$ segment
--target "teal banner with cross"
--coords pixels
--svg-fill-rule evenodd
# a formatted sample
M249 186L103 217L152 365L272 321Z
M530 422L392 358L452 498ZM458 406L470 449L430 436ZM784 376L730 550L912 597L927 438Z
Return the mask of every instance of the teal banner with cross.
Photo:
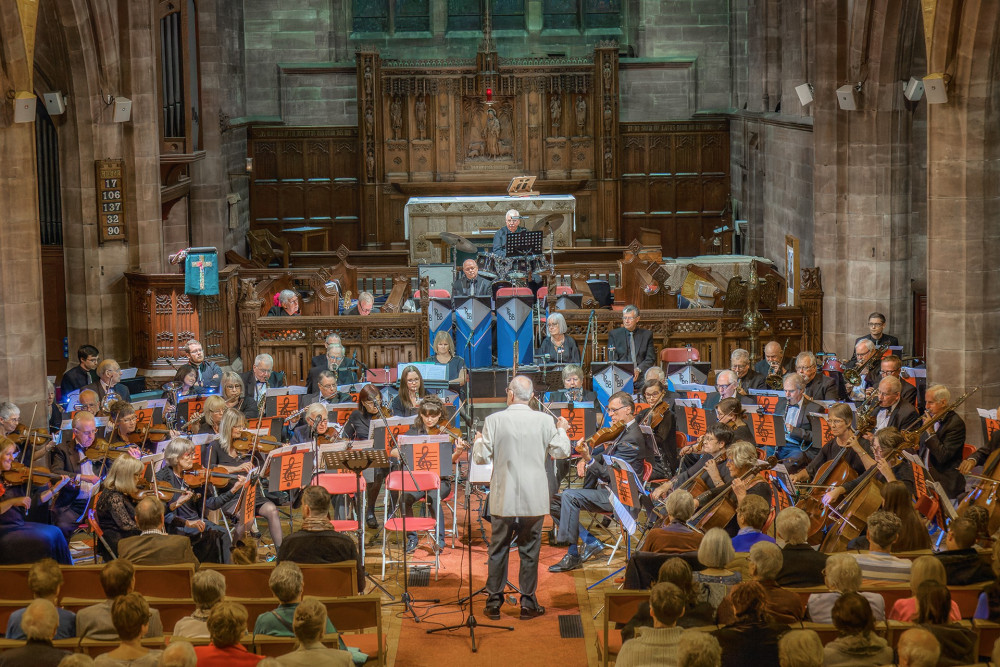
M188 252L185 261L185 293L196 295L217 295L219 291L218 264L218 256L216 252Z

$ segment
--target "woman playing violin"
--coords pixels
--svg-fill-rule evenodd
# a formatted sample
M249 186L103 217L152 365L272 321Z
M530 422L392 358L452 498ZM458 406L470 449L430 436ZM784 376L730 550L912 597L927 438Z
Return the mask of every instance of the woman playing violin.
M202 417L194 424L189 428L197 434L210 434L214 435L218 434L224 412L228 406L225 399L218 395L214 395L206 397L203 408Z
M772 497L770 484L759 472L753 475L748 475L758 466L757 448L751 443L744 441L735 441L727 450L726 468L731 480L731 486L725 483L714 461L706 463L705 468L717 487L700 495L696 500L698 507L702 507L721 493L731 493L735 498L734 507L748 494L760 496L770 504ZM735 536L739 530L735 511L731 519L724 528L731 537Z
M448 366L448 378L449 382L456 381L460 385L464 385L466 381L466 373L464 360L456 355L454 341L447 331L441 330L435 335L433 343L434 353L427 358L426 362Z
M424 398L420 403L418 410L418 418L409 430L408 435L447 435L453 438L453 447L452 461L456 462L469 447L468 443L462 438L457 428L449 426L445 421L445 406L439 397L431 395ZM413 516L412 507L418 500L426 497L428 510L436 515L439 511L439 498L450 495L453 477L449 476L440 479L440 490L427 493L404 493L404 506L407 516ZM440 517L437 525L436 544L438 549L444 549L444 524ZM407 552L413 552L418 544L417 532L407 532Z
M745 441L755 445L755 441L752 428L748 425L748 417L739 399L735 397L731 397L720 400L715 409L718 422L729 426L734 432L734 441Z
M43 558L53 558L59 563L69 565L73 563L65 536L57 526L26 521L26 515L32 504L48 503L58 491L69 482L69 477L63 476L52 486L42 486L34 488L31 498L26 493L26 484L8 483L5 476L4 484L0 484L2 491L0 498L0 563L5 564L31 563ZM0 468L6 474L14 467L15 444L7 440L0 445Z
M227 473L248 473L254 468L249 453L245 456L236 450L233 443L240 438L247 426L247 417L234 409L227 409L222 418L218 439L209 444L209 455L206 464L209 468L223 467ZM258 489L256 496L256 514L266 519L275 548L280 547L283 535L278 511L274 502ZM224 511L230 514L237 512L238 499L235 498L224 507ZM240 517L235 533L238 538L242 538L247 528Z
M193 551L201 562L230 563L231 541L227 530L202 517L204 485L200 489L192 489L183 482L184 473L196 468L198 457L197 447L188 438L173 438L164 451L165 465L157 472L156 477L165 486L184 490L184 493L174 493L165 503L166 510L165 525L170 533L184 535L191 539ZM209 511L220 509L234 500L249 478L241 475L228 490L220 494L214 493L214 486L208 485L208 497L204 501L204 510Z
M136 458L129 454L124 454L115 459L107 476L101 484L99 494L95 504L95 513L98 524L103 532L103 540L99 540L95 546L106 561L116 557L107 552L109 547L116 555L119 541L124 538L139 535L141 532L135 520L135 503L140 497L138 483L142 476L143 464Z
M17 445L24 443L25 445L14 458L21 463L27 463L28 451L32 446L30 441L26 438L19 438L18 433L28 431L27 427L20 424L21 411L16 404L9 402L0 402L0 437L9 437ZM53 448L51 440L38 441L34 449L34 460L39 460Z
M245 389L243 381L239 374L232 371L224 371L220 383L220 395L225 401L226 407L240 410L243 406Z
M141 435L137 428L138 416L133 406L127 401L120 400L110 403L109 408L110 419L114 429L107 441L111 447L117 448L137 440L137 434ZM128 447L128 451L134 458L140 458L143 453L139 447Z
M866 468L862 456L870 458L868 452L864 450L867 441L859 442L851 428L853 412L850 406L845 403L837 403L830 408L827 417L827 422L832 437L821 449L818 455L804 468L790 477L795 482L803 482L813 479L822 464L835 458L842 449L848 449L844 454L844 459L857 474L863 473Z
M399 385L399 394L391 401L390 408L393 416L408 417L417 414L419 402L426 394L421 374L415 366L410 365L404 368L400 376Z
M676 430L674 418L668 403L663 403L666 399L667 388L660 380L650 379L643 384L642 391L642 396L650 406L636 413L636 420L642 425L651 426L659 453L659 460L655 463L651 479L662 479L668 477L678 466L679 461L676 444Z
M693 477L700 475L708 488L714 488L714 483L705 471L706 464L714 459L726 449L733 441L733 431L728 426L721 424L716 424L712 429L701 436L697 442L680 450L679 455L682 457L678 472L669 480L663 483L652 492L652 499L657 500L667 496L673 489L683 487ZM728 474L724 469L721 473Z
M372 419L377 419L380 414L386 417L391 416L385 408L380 408L381 396L378 389L367 383L358 393L358 408L352 411L341 433L342 438L353 440L363 440L369 438ZM366 525L371 529L378 528L378 523L375 517L375 504L387 474L386 468L373 468L374 478L366 487Z

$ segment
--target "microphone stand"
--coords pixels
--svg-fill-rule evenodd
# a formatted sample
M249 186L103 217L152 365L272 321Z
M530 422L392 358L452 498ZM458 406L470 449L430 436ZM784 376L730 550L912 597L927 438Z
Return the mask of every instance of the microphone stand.
M404 540L402 549L404 573L403 584L403 592L399 601L388 603L384 606L395 604L402 604L406 612L412 615L414 622L421 622L413 606L414 602L428 602L436 604L441 601L437 599L414 599L409 592L408 587L409 570L408 565L408 555L406 547L406 525L405 490L401 490L395 509L400 511ZM378 400L379 415L386 430L386 436L392 444L392 448L398 450L398 443L388 424L380 394ZM399 459L403 468L408 474L413 484L414 490L419 488L412 470L409 467L401 451ZM391 501L391 493L386 489L387 496ZM440 487L438 490L440 503Z
M589 316L584 338L584 346L581 355L581 365L586 361L586 356L589 343L590 344L592 329L595 325L596 310L592 309ZM596 340L593 353L594 358L592 361L596 360Z

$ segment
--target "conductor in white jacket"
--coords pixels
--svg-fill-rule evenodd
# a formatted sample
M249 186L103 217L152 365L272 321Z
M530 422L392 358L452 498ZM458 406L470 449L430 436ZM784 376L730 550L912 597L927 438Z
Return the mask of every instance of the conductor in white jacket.
M556 459L565 459L570 455L571 447L566 431L570 424L562 417L554 424L551 416L531 409L529 405L533 395L532 381L526 376L515 376L507 389L507 408L486 418L481 432L477 433L473 448L473 460L479 464L493 463L490 493L490 506L492 529L488 566L486 616L494 621L499 619L506 579L511 536L515 532L520 561L519 586L521 594L521 620L527 620L545 613L536 598L538 560L544 516L548 513L550 500L545 465L547 454Z

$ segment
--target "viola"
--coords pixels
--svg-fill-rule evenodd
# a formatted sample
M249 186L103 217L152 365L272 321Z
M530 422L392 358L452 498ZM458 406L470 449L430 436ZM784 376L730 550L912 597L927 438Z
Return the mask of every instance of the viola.
M129 453L128 449L132 447L131 443L118 447L114 447L106 440L102 438L96 438L91 446L85 450L85 454L88 459L92 461L99 461L107 458L114 459Z
M192 487L199 488L205 485L206 479L214 486L219 487L223 487L230 483L230 481L235 480L250 473L236 474L226 472L225 467L219 466L210 469L200 465L198 465L189 470L182 472L182 479L185 485Z
M824 534L828 526L834 521L833 510L829 505L823 503L823 497L831 488L843 485L857 478L857 474L847 460L846 455L851 448L849 444L842 447L833 459L823 463L817 471L813 483L813 487L807 496L803 497L795 505L806 512L810 519L810 527L808 540L811 545L819 545L823 540ZM852 433L851 440L857 440L857 435Z
M256 442L256 450L265 454L282 445L282 443L272 438L257 435L249 431L242 431L239 437L233 440L231 444L233 449L242 454L250 453L254 448Z
M38 485L44 485L50 483L50 481L58 481L62 476L58 474L51 473L48 468L37 467L32 470L28 466L13 460L11 465L11 469L3 472L3 478L5 482L9 484L18 485L26 483L30 474L33 484Z
M666 413L668 412L670 408L669 403L665 400L661 399L656 405L650 407L643 419L643 424L649 426L654 429L658 427Z
M615 440L625 430L626 422L619 422L598 430L583 444L591 450L602 444Z
M53 439L46 429L41 428L29 429L25 424L18 424L14 431L7 437L20 447L30 440L34 443L41 444Z

